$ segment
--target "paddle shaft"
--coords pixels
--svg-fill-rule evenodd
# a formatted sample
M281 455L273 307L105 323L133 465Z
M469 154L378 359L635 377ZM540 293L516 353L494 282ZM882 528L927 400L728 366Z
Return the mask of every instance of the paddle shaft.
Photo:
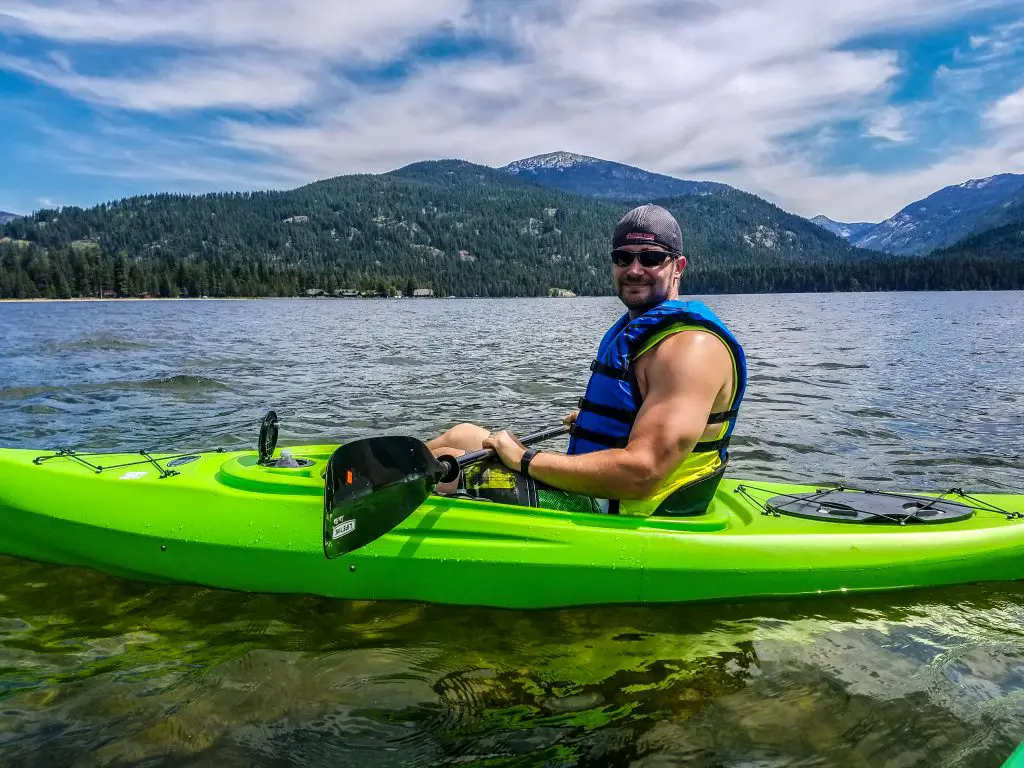
M425 444L411 437L383 437L364 439L340 446L328 461L325 477L323 545L325 556L329 559L345 554L368 544L391 530L409 516L434 490L439 482L449 482L457 479L462 468L498 454L494 449L482 449L457 458L449 455L434 457ZM560 426L526 436L520 440L525 446L570 432L568 426Z
M457 478L460 471L467 466L480 462L496 455L496 451L491 448L487 448L464 454L458 457L453 457L446 455L439 456L437 460L446 466L446 471L441 479L442 482L449 482ZM529 446L564 434L570 431L570 426L562 425L531 434L519 439L524 446Z

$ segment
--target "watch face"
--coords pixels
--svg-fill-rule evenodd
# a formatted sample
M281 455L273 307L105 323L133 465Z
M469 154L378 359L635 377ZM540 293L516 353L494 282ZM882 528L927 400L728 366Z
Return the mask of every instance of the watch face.
M535 449L527 449L524 453L521 459L521 463L520 472L523 474L528 475L529 465L533 457L538 451Z

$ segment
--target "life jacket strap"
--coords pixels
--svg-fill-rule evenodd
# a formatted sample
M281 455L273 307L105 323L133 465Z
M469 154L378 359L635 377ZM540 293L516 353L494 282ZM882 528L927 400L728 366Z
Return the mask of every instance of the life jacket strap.
M731 421L737 418L739 412L737 408L710 414L707 423L710 424L723 423L727 421Z
M635 420L635 412L625 409L599 404L587 399L584 397L580 397L577 402L578 409L587 411L596 415L606 417L627 424L632 424Z
M628 443L629 437L616 438L597 431L579 427L575 422L570 425L569 435L611 448L624 448ZM730 443L729 436L717 440L697 442L690 453L714 452L727 448ZM604 415L614 419L618 417L603 413L590 407L591 412L600 415ZM607 408L611 411L619 411L620 409ZM620 411L624 416L626 411ZM581 404L585 401L581 397ZM629 423L633 422L631 417Z
M728 447L730 440L729 436L718 440L710 441L698 442L690 453L695 453L714 452L722 450Z
M591 413L618 421L625 424L630 424L634 423L636 415L634 411L596 403L581 396L577 401L577 407L581 410L585 410ZM732 409L710 414L707 421L708 424L716 424L734 420L738 417L738 409Z
M570 435L579 439L588 441L611 448L624 448L628 443L628 437L617 438L592 430L580 427L574 423L570 425Z
M629 375L628 369L622 369L607 365L596 360L593 360L590 366L591 371L607 377L619 380L626 380Z

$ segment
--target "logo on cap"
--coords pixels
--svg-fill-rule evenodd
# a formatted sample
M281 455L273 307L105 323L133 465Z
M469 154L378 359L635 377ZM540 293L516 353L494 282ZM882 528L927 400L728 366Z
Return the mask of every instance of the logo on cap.
M632 232L626 235L626 239L637 239L653 241L657 238L655 235L648 233L636 232Z

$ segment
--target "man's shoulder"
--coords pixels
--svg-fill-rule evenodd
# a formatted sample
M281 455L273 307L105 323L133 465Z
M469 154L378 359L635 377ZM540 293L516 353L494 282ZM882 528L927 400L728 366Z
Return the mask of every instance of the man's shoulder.
M697 359L705 359L710 362L723 356L725 360L731 361L731 353L725 341L717 334L705 328L684 327L662 339L649 353L651 360L663 361L667 363L677 363L681 360L690 363Z
M712 370L719 370L723 377L731 376L733 364L731 352L725 342L717 334L702 328L685 328L662 339L649 351L636 361L638 378L644 379L690 377L696 370L705 375Z

